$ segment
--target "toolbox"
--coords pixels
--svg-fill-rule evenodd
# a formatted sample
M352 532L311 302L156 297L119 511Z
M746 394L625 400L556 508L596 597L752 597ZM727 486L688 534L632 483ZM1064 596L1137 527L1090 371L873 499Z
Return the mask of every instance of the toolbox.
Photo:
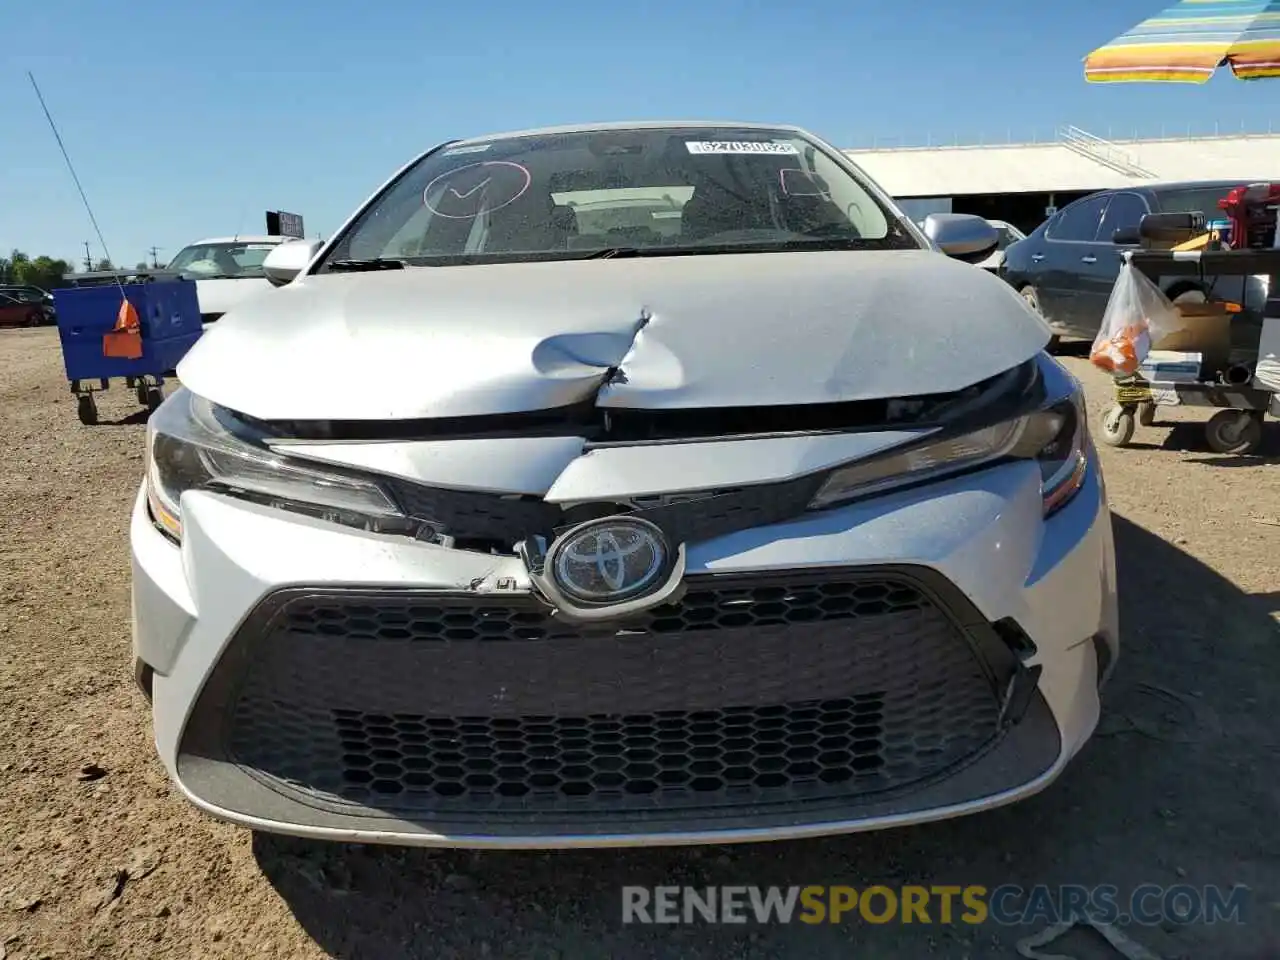
M67 278L69 285L53 291L65 371L72 393L78 397L78 411L81 421L89 425L98 421L94 393L108 388L110 379L123 378L129 388L136 389L139 403L153 410L163 399L162 387L166 377L172 377L179 361L203 334L195 283L178 275L157 272L127 274L112 272L73 275ZM103 338L114 331L124 295L137 313L142 355L135 358L106 355Z

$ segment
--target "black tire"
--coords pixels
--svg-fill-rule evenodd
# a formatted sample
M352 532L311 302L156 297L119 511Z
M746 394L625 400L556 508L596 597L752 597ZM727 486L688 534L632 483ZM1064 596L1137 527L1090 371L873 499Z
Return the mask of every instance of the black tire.
M1257 413L1234 410L1224 410L1215 413L1205 425L1205 433L1208 444L1213 451L1220 454L1239 455L1246 455L1254 452L1262 440L1262 418Z
M1017 291L1031 309L1043 318L1043 313L1039 304L1038 291L1033 285L1025 285ZM1052 354L1057 352L1061 343L1060 335L1054 334L1050 338L1045 347L1046 351Z
M77 414L81 423L85 425L96 425L98 422L98 413L95 400L91 394L82 394L77 399Z
M1018 292L1032 309L1037 313L1044 316L1039 304L1038 291L1033 285L1023 285Z
M148 391L148 387L144 381L138 381L135 388L135 393L138 403L145 406L149 405Z
M1118 405L1111 408L1104 414L1101 424L1101 433L1103 441L1108 445L1117 448L1126 446L1132 439L1135 429L1135 420L1134 411L1130 408Z
M154 412L163 402L165 398L162 390L158 387L152 387L146 390L145 399L145 404L149 410Z
M1172 303L1176 304L1191 303L1205 303L1209 300L1203 290L1194 287L1179 290L1175 295L1170 298Z

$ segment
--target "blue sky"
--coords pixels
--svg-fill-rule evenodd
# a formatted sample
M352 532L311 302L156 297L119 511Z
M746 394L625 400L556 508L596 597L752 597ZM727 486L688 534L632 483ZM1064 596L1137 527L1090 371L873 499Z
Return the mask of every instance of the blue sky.
M201 236L263 231L266 208L303 213L309 235L328 234L400 164L442 139L552 123L617 119L718 118L800 123L840 146L868 145L875 139L1019 138L1069 121L1095 132L1226 127L1280 120L1280 83L1243 84L1224 74L1207 85L1085 85L1082 56L1161 8L1169 0L983 0L792 0L788 3L718 0L535 3L492 0L447 4L404 0L317 0L304 4L233 0L210 4L47 0L6 6L0 69L0 246L80 260L85 238L100 250L25 73L34 71L117 261L133 264L155 243L163 260Z

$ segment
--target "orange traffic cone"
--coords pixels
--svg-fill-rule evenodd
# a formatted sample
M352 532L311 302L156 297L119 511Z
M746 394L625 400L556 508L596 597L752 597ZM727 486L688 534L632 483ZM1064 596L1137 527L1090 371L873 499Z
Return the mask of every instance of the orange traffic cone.
M140 320L135 307L123 296L114 329L103 336L103 356L127 359L138 359L143 355Z

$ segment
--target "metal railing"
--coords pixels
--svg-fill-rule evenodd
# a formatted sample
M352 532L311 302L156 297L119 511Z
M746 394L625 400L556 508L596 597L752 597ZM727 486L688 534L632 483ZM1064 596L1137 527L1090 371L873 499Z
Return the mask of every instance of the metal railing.
M1139 165L1133 155L1122 149L1112 142L1073 125L1066 125L1058 129L1058 142L1074 152L1122 174L1137 179L1157 179L1155 174Z

